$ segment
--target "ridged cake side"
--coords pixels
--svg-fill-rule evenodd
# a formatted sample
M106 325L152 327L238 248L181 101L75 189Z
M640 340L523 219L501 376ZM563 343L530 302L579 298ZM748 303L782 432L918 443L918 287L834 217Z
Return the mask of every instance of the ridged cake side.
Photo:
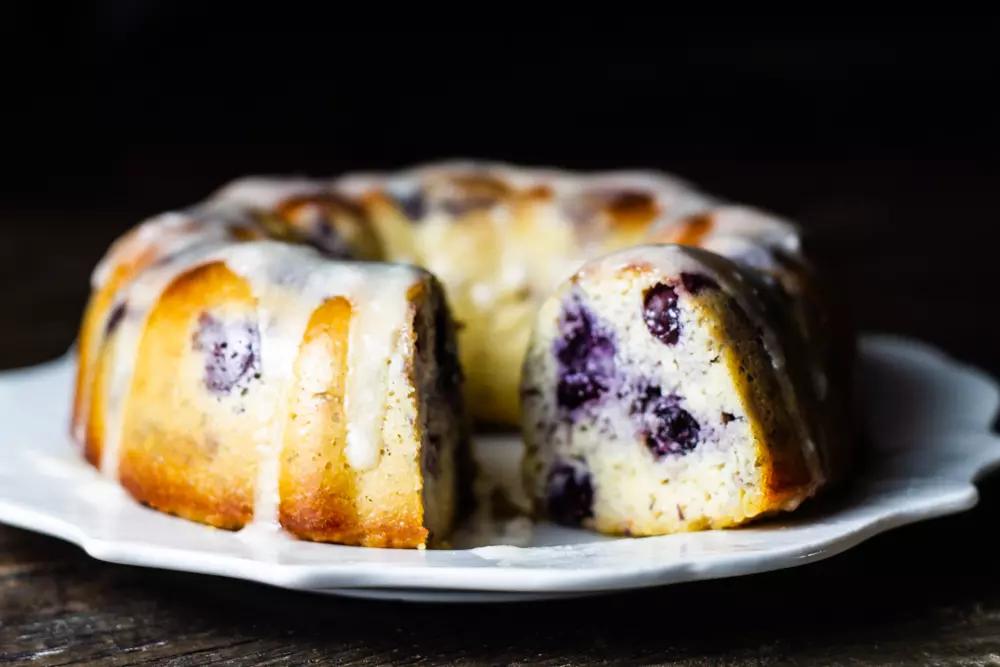
M330 259L323 249L274 240L260 213L236 209L202 208L152 219L114 247L95 275L95 288L83 328L74 432L90 460L140 501L163 511L223 528L283 531L300 538L370 546L415 548L446 539L456 520L460 468L468 444L457 359L447 300L437 280L417 267Z

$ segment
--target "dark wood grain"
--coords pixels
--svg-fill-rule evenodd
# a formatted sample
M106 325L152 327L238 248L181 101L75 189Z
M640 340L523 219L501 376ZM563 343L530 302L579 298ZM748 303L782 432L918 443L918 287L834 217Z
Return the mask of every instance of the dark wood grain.
M231 580L111 565L93 560L76 547L21 530L0 527L0 659L15 664L205 665L216 664L463 665L467 664L892 665L1000 665L1000 554L994 535L1000 508L1000 482L985 480L980 505L968 513L894 531L826 561L782 572L573 601L475 606L425 605L361 601L294 593ZM1000 324L994 304L1000 269L995 246L1000 237L1000 205L995 195L996 166L952 162L900 163L841 162L752 165L689 164L687 174L737 198L749 199L800 219L811 230L819 262L848 299L859 327L919 337L1000 375ZM0 299L5 324L0 329L0 368L25 366L58 356L71 344L87 292L88 273L110 241L142 215L166 206L171 193L161 189L145 199L114 207L94 203L0 211L5 238L0 246Z

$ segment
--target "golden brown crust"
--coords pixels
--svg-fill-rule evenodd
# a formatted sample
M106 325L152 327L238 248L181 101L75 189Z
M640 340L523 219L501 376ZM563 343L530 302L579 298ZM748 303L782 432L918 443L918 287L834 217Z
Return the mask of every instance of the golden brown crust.
M92 366L81 366L79 373L87 372L92 374L89 389L91 393L88 410L89 415L83 424L83 442L84 456L88 462L96 467L100 467L104 444L104 435L106 427L106 391L110 374L111 357L106 342L100 348Z
M375 473L360 473L350 468L345 457L346 424L343 406L347 368L348 333L352 310L347 299L335 298L328 301L315 311L307 328L294 372L293 392L288 405L291 426L286 432L281 458L280 485L280 522L285 529L299 538L373 547L415 548L426 544L428 531L424 528L418 481L421 473L416 463L417 451L403 449L388 453ZM331 367L324 388L317 392L316 379L305 377L316 370L310 364L315 359L326 359Z
M257 465L254 433L256 416L249 411L240 412L231 401L217 399L200 390L204 365L191 354L191 342L200 314L213 311L255 320L256 303L248 284L219 261L184 272L166 289L151 312L135 362L134 374L125 414L120 454L119 478L122 485L134 498L159 510L229 530L243 526L252 518L255 476Z
M749 317L736 302L722 292L712 290L699 299L716 302L714 310L725 314L719 321L706 321L707 326L718 328L711 337L715 340L727 341L718 349L723 361L741 396L745 397L744 406L758 448L759 466L765 473L765 487L759 512L771 507L780 507L809 488L812 482L811 473L803 450L800 432L794 426L796 417L788 412L780 398L781 389L777 375Z
M80 332L77 352L78 362L72 421L72 432L78 435L84 427L92 412L87 404L94 387L97 365L108 336L106 329L113 305L114 299L121 286L133 279L138 273L158 259L159 254L154 247L147 246L140 249L128 260L115 265L111 273L100 287L93 292L86 307ZM134 231L120 241L118 247L123 248L126 243L134 243Z
M670 243L688 246L701 246L705 239L712 231L715 224L715 216L711 211L696 213L681 219L677 223L659 231L653 232L647 240L651 243Z

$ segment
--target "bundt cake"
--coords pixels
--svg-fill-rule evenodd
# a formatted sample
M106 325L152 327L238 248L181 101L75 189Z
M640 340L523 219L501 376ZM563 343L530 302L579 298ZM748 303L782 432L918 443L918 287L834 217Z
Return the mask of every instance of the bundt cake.
M541 516L614 534L653 534L731 525L797 504L839 478L851 461L844 433L849 341L801 251L797 227L758 210L726 204L669 175L634 171L584 174L487 162L445 161L390 173L354 173L331 179L250 176L232 181L195 206L150 218L114 243L93 274L93 291L81 329L73 433L88 459L140 501L163 511L224 528L279 527L296 538L369 546L420 547L443 544L465 509L474 474L468 444L471 425L519 428L526 442L525 479Z

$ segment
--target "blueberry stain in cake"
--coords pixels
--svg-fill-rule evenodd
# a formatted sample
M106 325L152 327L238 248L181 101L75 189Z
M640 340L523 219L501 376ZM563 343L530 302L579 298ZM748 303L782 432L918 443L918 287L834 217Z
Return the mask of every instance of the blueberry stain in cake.
M678 296L675 288L665 284L660 283L645 291L643 302L643 318L647 328L654 337L666 344L673 345L678 342L680 335L680 328L678 302Z
M113 308L108 317L105 327L105 337L109 336L115 332L125 317L127 310L127 306L125 302L121 302Z
M595 401L612 388L615 369L614 355L615 347L611 333L604 330L597 321L596 316L575 297L567 302L558 325L560 334L554 344L554 353L558 361L557 401L560 407L572 413L585 404Z
M690 413L680 406L681 398L672 394L664 396L660 387L651 386L643 390L631 409L632 414L638 417L641 433L646 445L657 459L669 455L682 455L694 450L698 446L700 439L700 426Z
M548 516L556 523L571 526L579 526L585 519L593 517L594 490L591 476L582 463L555 462L549 470L546 486L546 508Z
M260 378L260 332L255 322L244 320L223 320L208 313L202 313L198 320L198 327L193 338L193 348L204 355L204 382L207 389L215 395L223 396L235 393L245 394L253 380Z
M705 289L718 289L719 285L713 278L701 273L681 272L681 281L686 291L693 295Z

